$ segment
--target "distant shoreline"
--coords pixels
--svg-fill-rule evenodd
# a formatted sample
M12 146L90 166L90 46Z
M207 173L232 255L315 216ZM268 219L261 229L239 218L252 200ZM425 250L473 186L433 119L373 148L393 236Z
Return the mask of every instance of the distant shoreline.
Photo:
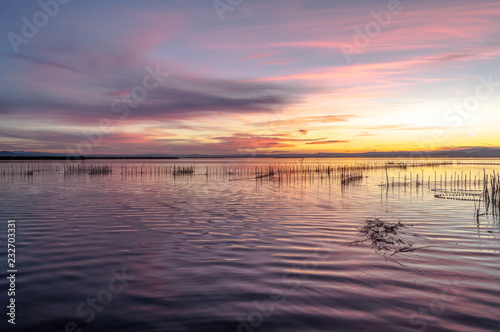
M140 159L161 160L192 159L239 159L272 158L280 159L287 158L293 159L312 158L316 159L325 158L352 158L375 159L379 158L386 159L417 159L440 158L445 159L456 158L460 159L493 158L500 158L500 148L467 148L469 149L434 151L401 151L379 152L375 151L369 152L331 152L329 153L321 152L313 154L290 153L280 154L239 154L217 155L193 154L177 155L153 154L117 155L109 154L73 155L43 152L15 151L0 151L0 160L86 160L107 159L136 160Z
M355 155L353 156L347 155L345 156L197 156L175 157L155 157L123 156L0 156L0 161L32 161L55 160L77 161L94 160L165 160L210 159L246 159L250 158L255 159L387 159L385 160L394 159L500 159L498 156L468 156L452 155L448 156L444 155L438 155L421 157L403 156L393 156L387 155L371 156Z
M125 157L127 156L121 157L97 157L75 156L69 156L71 157L63 156L0 156L0 161L5 160L63 160L68 160L72 161L79 160L95 160L102 159L100 160L109 159L123 159L121 160L130 159L181 159L178 157Z

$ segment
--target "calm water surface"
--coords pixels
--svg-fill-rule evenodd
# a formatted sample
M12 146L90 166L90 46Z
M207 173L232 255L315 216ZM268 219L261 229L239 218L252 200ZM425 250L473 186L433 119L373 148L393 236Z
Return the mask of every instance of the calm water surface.
M3 309L7 305L6 252L7 220L15 219L17 228L16 331L155 331L500 331L500 224L489 216L474 217L474 202L436 198L434 189L444 187L439 177L457 172L480 178L484 172L500 171L500 166L445 166L424 168L424 185L384 187L378 185L388 177L396 182L405 176L421 174L422 169L374 170L363 174L368 177L349 186L342 186L337 178L314 176L280 182L270 179L229 181L228 176L204 176L206 167L262 165L301 161L270 159L225 160L103 161L114 166L114 175L101 176L36 173L32 176L0 176L0 236L4 254L0 261L0 302ZM420 250L398 253L394 262L378 254L368 242L352 245L367 217L406 224ZM120 165L152 165L196 164L196 176L120 176ZM307 165L346 163L351 161L328 159L302 161ZM0 331L9 328L3 310Z

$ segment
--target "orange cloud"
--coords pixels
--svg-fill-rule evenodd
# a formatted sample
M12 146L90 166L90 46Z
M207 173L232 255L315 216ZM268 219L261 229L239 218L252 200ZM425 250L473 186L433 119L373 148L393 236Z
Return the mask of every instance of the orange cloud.
M310 145L321 145L325 144L342 143L348 143L351 141L345 140L331 140L329 141L325 141L309 142L305 144Z

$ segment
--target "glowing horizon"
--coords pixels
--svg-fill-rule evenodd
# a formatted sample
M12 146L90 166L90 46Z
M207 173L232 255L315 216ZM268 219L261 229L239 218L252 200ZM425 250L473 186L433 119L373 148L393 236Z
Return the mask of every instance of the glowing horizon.
M456 149L462 147L500 147L500 134L495 126L499 123L500 87L500 3L493 1L374 1L281 1L171 1L167 2L95 1L42 0L28 4L17 2L2 4L0 55L0 150L15 150L94 154L211 154L352 152Z

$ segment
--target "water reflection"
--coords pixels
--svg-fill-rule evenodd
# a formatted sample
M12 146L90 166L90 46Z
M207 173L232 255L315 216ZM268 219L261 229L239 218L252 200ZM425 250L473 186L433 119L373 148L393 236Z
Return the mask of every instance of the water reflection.
M184 166L196 164L194 174L173 174L174 161L152 163L151 171L146 175L143 162L127 162L126 166L134 175L120 174L124 161L112 161L113 173L106 175L65 175L39 172L1 176L0 206L5 219L17 219L19 227L19 315L19 330L64 330L65 324L73 320L85 331L238 331L293 331L416 330L494 331L500 322L496 310L500 303L498 222L489 214L474 217L474 201L435 198L437 190L480 190L485 165L460 165L430 166L422 169L376 168L364 171L361 179L342 185L342 177L330 170L340 161L326 160L319 173L316 162L302 162L313 170L306 173L284 173L255 179L255 174L269 175L268 165L277 165L276 160L254 160L249 162L218 160L185 161ZM349 246L369 220L378 219L393 225L398 222L408 227L396 227L397 235L413 248L433 245L413 252L397 246L381 257L367 245ZM125 268L135 279L89 322L77 310L80 303L107 287L113 271ZM401 265L385 261L386 257L396 257L399 263L413 269L411 276ZM135 176L135 169L142 165L144 169ZM6 287L6 279L2 278L0 286Z

